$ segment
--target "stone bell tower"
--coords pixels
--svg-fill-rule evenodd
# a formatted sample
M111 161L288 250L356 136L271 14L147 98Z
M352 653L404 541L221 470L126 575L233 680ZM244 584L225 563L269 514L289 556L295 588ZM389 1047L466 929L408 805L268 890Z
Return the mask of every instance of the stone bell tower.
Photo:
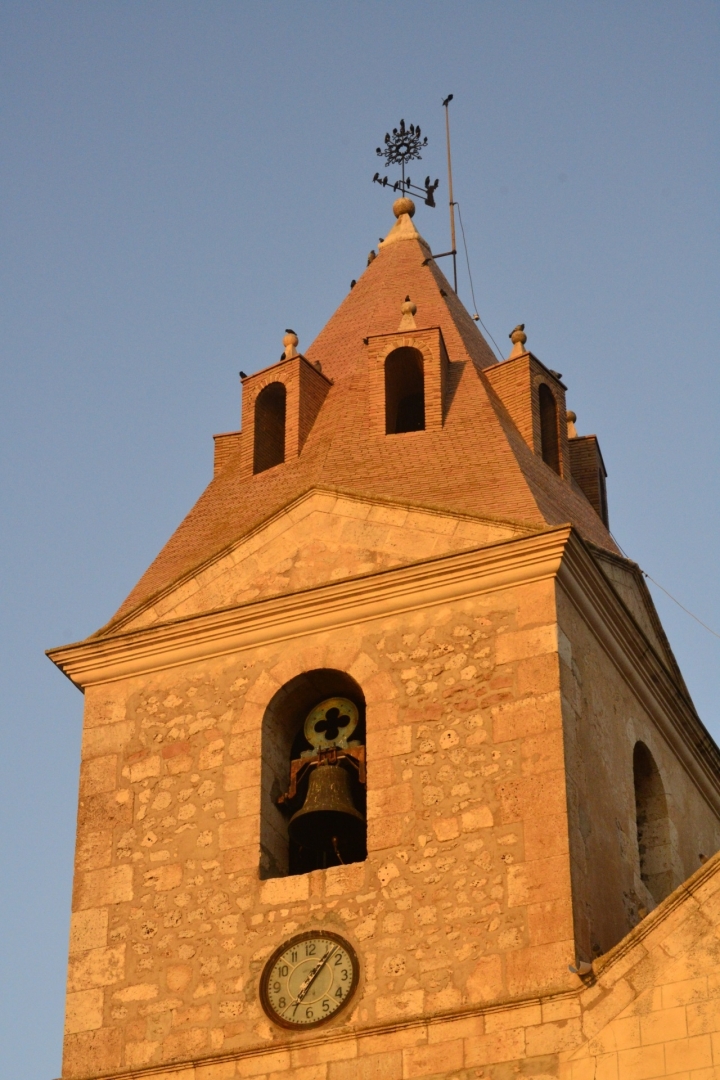
M637 566L622 556L609 533L604 464L595 435L578 436L561 375L529 351L523 325L513 331L511 356L498 364L414 226L412 201L396 202L396 223L368 268L304 355L288 330L282 359L242 379L242 430L215 436L215 478L113 618L86 641L49 651L51 659L86 695L67 1000L63 1078L390 1080L397 1078L635 1077L720 1075L720 866L720 754L697 716Z

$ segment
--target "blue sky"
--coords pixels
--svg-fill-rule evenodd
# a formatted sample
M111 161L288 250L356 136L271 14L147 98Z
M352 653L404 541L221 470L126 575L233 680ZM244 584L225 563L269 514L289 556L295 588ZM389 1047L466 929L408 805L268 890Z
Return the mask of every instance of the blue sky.
M238 369L250 372L277 358L285 326L294 326L306 347L327 320L391 223L390 196L372 184L376 146L400 118L421 124L430 141L419 170L441 178L438 202L446 198L441 100L451 91L456 196L461 205L480 316L504 351L515 323L525 321L529 346L549 366L562 372L581 433L598 433L607 467L611 527L628 554L703 620L720 632L718 392L718 227L720 6L716 3L507 0L432 3L326 2L5 2L0 3L0 262L3 738L0 802L3 875L0 894L5 996L0 1025L6 1074L46 1080L59 1073L66 948L82 698L42 655L45 648L84 637L109 618L210 479L213 433L239 426ZM720 643L655 589L659 610L701 715L719 739ZM448 247L447 211L420 207L415 222L437 251ZM471 306L467 277L461 266L459 294Z

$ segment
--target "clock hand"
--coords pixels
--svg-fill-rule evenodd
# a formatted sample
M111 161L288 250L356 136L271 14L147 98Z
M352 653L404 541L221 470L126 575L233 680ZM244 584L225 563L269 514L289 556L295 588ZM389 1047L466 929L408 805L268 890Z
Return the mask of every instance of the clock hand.
M324 956L312 971L308 975L301 986L295 999L291 1004L293 1007L293 1015L309 990L312 984L322 969L338 947L336 943Z

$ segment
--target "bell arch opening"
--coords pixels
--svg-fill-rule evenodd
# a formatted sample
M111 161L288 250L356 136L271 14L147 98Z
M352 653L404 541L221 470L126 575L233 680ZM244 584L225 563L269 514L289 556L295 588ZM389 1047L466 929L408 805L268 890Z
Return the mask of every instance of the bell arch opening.
M284 462L285 458L286 396L286 388L282 383L274 382L263 388L256 398L254 412L253 472L257 474Z
M365 750L365 699L359 684L345 672L330 668L310 670L295 677L276 692L265 711L262 728L260 855L260 878L287 876L364 860L367 853Z
M660 774L652 754L644 743L639 742L634 746L633 767L636 812L637 838L641 879L657 904L671 892L673 887L672 878L670 827L666 795Z
M425 430L424 364L422 354L416 349L409 347L401 347L390 353L385 360L385 398L386 434L394 434Z
M545 383L540 383L539 390L540 426L541 442L541 454L543 459L556 473L560 474L560 461L557 406L553 393Z

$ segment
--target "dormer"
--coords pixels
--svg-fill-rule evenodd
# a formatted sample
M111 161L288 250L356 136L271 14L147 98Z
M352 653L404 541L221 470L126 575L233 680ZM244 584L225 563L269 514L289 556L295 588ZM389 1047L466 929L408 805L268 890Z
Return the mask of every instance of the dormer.
M418 329L415 322L416 306L407 296L401 308L402 316L398 332L367 337L369 424L371 433L377 436L405 435L412 432L441 430L444 420L445 387L449 361L441 330L437 326Z
M486 368L483 372L510 415L518 430L532 451L560 476L569 481L571 474L571 467L565 418L566 414L565 388L559 373L547 368L537 357L525 348L527 339L522 323L512 333L513 350L506 360L494 366Z
M285 350L279 362L250 376L242 376L242 471L246 474L259 474L299 456L333 381L322 373L319 363L313 364L297 351L298 338L293 331L288 331L283 340Z
M609 522L606 487L606 479L607 475L598 440L595 435L579 436L575 427L576 414L570 410L566 415L568 442L573 480L577 483L608 529Z

